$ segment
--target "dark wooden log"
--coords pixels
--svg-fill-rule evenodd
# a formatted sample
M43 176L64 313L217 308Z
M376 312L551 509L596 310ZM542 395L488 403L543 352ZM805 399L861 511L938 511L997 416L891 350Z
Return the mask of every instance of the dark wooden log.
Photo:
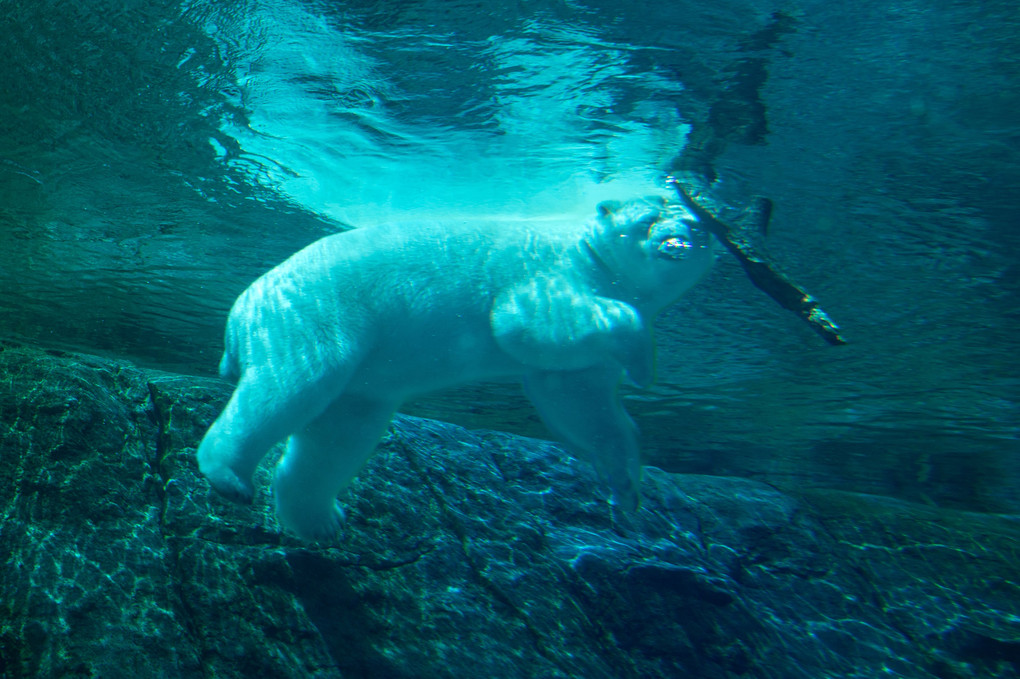
M711 200L690 190L677 177L668 177L666 182L674 187L684 207L702 223L738 260L754 285L766 293L782 306L798 315L831 345L841 345L846 343L837 326L821 308L815 298L776 269L766 255L753 242L754 235L766 234L772 210L772 202L766 198L756 197L741 219L742 226L735 227L719 219L713 209Z

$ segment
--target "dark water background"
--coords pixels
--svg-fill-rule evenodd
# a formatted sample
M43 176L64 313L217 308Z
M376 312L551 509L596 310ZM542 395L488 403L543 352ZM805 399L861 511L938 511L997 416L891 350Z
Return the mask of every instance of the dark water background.
M1020 268L1020 6L1016 2L759 0L673 3L613 0L486 2L444 0L371 2L94 0L0 0L0 335L41 345L125 357L145 366L201 375L215 372L226 310L248 282L305 244L344 226L414 216L583 214L604 197L645 193L677 162L689 131L718 117L729 100L751 110L752 125L733 128L713 161L722 195L737 203L759 193L776 201L768 247L785 270L822 300L851 343L834 349L751 286L734 260L725 256L706 281L659 320L659 382L653 390L628 395L653 463L672 470L750 476L785 485L837 487L983 511L1020 512ZM411 403L409 411L475 426L544 435L518 389L487 384Z

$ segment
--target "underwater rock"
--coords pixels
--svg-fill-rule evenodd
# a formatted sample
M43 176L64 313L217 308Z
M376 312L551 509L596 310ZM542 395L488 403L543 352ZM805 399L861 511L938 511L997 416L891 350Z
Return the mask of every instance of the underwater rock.
M336 547L309 546L278 532L264 489L250 508L217 499L198 473L193 449L231 391L226 383L136 368L121 361L0 344L0 677L466 677L876 677L1009 677L1020 671L1020 596L1016 575L1019 524L1006 517L943 511L878 497L818 490L792 495L751 480L646 471L643 508L633 516L614 514L591 469L551 443L401 416L344 498L348 522ZM267 465L256 479L261 490L269 483Z

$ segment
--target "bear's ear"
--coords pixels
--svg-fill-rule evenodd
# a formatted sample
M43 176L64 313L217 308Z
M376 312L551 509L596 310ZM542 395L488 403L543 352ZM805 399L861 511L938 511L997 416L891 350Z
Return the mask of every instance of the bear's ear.
M604 218L620 209L621 203L615 200L608 200L600 202L597 206L597 213L600 218Z

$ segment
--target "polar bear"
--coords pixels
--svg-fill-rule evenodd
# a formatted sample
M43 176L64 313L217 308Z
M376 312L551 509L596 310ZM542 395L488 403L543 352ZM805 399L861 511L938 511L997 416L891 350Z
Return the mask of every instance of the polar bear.
M344 515L335 499L371 455L399 405L411 396L471 381L498 378L519 378L546 424L574 452L591 461L612 492L614 503L630 510L638 506L641 471L636 427L622 406L617 387L624 377L641 387L653 381L653 318L706 274L714 259L712 236L682 207L656 195L624 202L603 201L590 221L419 223L366 227L328 236L304 248L254 282L235 302L228 318L221 375L238 380L228 404L206 433L197 451L199 468L215 490L233 501L251 502L253 470L275 442L290 437L275 471L272 491L280 525L307 540L328 539L336 533Z

